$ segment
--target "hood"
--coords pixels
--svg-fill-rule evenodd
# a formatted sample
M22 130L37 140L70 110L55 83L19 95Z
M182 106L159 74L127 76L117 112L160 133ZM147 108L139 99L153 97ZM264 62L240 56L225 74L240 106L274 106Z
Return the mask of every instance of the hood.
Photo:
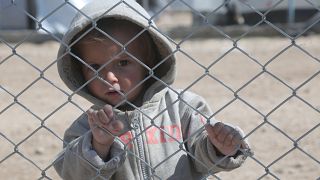
M173 52L172 44L167 37L162 34L157 28L153 21L150 21L150 17L148 14L139 4L132 0L96 0L89 3L81 9L79 11L71 22L69 29L64 36L60 46L57 59L58 59L57 63L59 75L68 88L98 106L103 106L105 103L91 95L90 93L84 84L85 82L83 78L82 73L79 67L75 67L74 59L70 54L71 49L69 45L75 36L82 30L89 25L103 18L111 18L127 20L143 28L146 28L155 44L160 56L157 69L159 68L161 76L159 77L162 81L155 81L146 91L142 101L149 100L156 93L173 83L175 76L175 56Z

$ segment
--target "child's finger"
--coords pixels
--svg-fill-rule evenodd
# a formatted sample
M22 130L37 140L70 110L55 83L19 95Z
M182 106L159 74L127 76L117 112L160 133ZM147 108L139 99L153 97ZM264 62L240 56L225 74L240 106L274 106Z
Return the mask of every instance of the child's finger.
M94 110L91 108L90 108L85 112L89 115L91 115Z
M115 120L111 122L110 125L110 126L117 135L119 135L119 132L124 129L124 125L121 121Z
M243 142L240 141L242 141L242 137L239 132L238 133L235 129L234 132L235 130L234 135L235 133L233 140L232 141L232 145L237 146L235 145L239 145Z
M245 149L250 149L250 148L246 141L244 140L242 140L241 143L241 147ZM251 151L251 153L252 153L252 152Z
M92 117L93 109L91 109L91 108L87 110L86 113L88 117L89 123L92 123L92 119L93 121Z
M213 125L209 125L213 128L211 128L213 133L214 133L215 136L219 135L221 130L223 129L224 125L223 123L219 122L217 122L217 123L212 126Z
M107 116L104 110L100 109L97 113L98 117L99 117L99 121L100 121L102 125L107 125L110 121L109 117Z
M224 146L228 146L232 145L234 141L235 135L233 131L232 131L228 134L227 135L224 141Z
M97 111L93 110L95 111L92 111L91 116L93 126L94 125L96 125L98 121Z
M216 132L219 132L221 128L221 126L217 123L214 125L209 124L205 125L205 129L210 137L215 138L216 138L216 137L218 133Z
M107 105L104 106L103 109L109 119L112 120L113 118L113 113L112 106L107 104Z
M221 130L220 130L218 135L217 136L218 141L222 142L222 144L225 140L228 134L230 134L231 130L231 128L227 126L224 125Z

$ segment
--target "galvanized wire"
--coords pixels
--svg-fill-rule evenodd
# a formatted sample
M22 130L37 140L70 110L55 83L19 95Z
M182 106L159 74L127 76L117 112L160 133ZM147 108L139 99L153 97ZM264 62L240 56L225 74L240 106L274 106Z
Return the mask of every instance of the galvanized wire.
M290 86L287 82L271 72L268 68L278 57L293 47L297 48L316 63L320 63L319 58L300 45L296 44L296 40L320 22L318 18L296 35L292 35L267 19L268 14L284 1L278 1L271 6L266 12L261 12L248 1L239 1L242 5L247 7L260 16L261 20L254 24L248 30L236 38L233 38L224 32L222 27L211 24L208 20L209 16L213 15L230 1L225 1L217 8L212 10L205 16L185 0L173 0L168 2L165 6L161 7L159 11L154 13L150 20L145 17L148 21L153 20L159 16L173 4L178 2L187 7L189 12L202 18L203 22L196 28L178 41L167 35L167 33L151 25L147 27L126 44L122 45L109 35L94 27L96 29L104 34L122 47L124 47L149 28L153 28L169 39L176 47L173 53L161 60L156 66L151 69L131 54L124 48L119 54L124 52L141 64L150 72L149 78L153 78L160 82L177 95L178 99L174 101L171 105L180 102L184 103L191 110L202 115L206 118L206 123L209 123L211 119L236 101L239 101L258 114L264 120L247 134L244 139L254 136L257 131L264 125L268 125L281 134L292 143L292 147L283 153L270 163L266 164L253 155L248 155L257 165L264 169L265 174L252 178L261 179L267 176L271 176L276 179L280 179L275 172L271 172L270 168L295 150L298 150L304 154L320 166L320 160L316 157L304 149L299 143L311 133L319 129L320 123L318 123L306 132L296 139L292 137L282 129L270 121L270 116L290 100L295 98L309 107L320 115L320 110L307 100L300 96L297 91L319 76L320 70L317 71L296 87ZM0 158L0 164L6 162L12 155L19 155L38 169L41 176L39 179L52 179L47 175L47 171L53 166L55 162L51 162L47 167L42 168L34 161L19 151L19 147L40 130L44 129L60 141L66 145L67 143L52 129L46 125L47 120L68 104L72 104L82 112L86 111L77 102L73 101L73 97L83 88L99 75L99 71L109 64L107 64L95 71L97 75L84 84L71 94L45 76L45 73L59 61L63 57L59 57L42 70L25 57L17 52L17 48L28 41L37 31L41 30L45 32L55 40L68 48L69 54L88 66L84 61L71 52L71 47L76 41L71 45L64 44L59 36L51 32L42 26L42 22L51 16L64 6L70 6L95 24L97 22L93 20L70 2L66 0L40 20L39 20L31 13L17 5L16 1L11 1L11 6L16 6L17 11L21 11L37 25L37 28L22 39L13 46L3 38L0 37L0 42L7 46L13 53L0 59L0 66L4 64L13 56L17 57L39 73L39 76L35 78L32 82L17 94L12 92L0 83L0 91L13 98L13 102L6 104L4 108L0 110L0 116L15 105L19 106L26 110L30 115L39 121L39 126L35 129L27 136L17 143L16 143L1 131L0 136L12 146L12 152ZM282 36L290 40L290 44L278 52L265 63L261 63L254 57L238 46L238 41L246 37L256 28L262 24L264 24L275 30ZM180 97L184 92L188 91L192 88L200 81L207 77L223 87L227 91L232 93L234 97L208 117L207 117ZM215 59L207 66L204 65L180 47L182 44L191 39L193 35L197 33L200 27L205 27L217 32L225 39L232 42L233 46L219 57ZM186 87L180 91L175 90L172 86L167 84L153 74L154 70L166 61L173 55L179 53L184 55L199 68L204 72ZM209 71L219 62L224 61L225 56L237 49L240 52L261 69L252 77L244 83L237 89L233 89L230 85L214 75ZM285 98L269 111L265 113L240 95L246 88L263 75L268 75L274 80L291 91ZM36 114L26 105L19 100L20 96L27 92L34 85L41 80L47 82L53 87L66 96L66 100L43 118ZM138 133L127 143L122 142L124 146L126 146L139 138L151 128L156 128L162 133L169 137L179 145L179 150L169 156L153 167L138 155L126 148L127 153L133 156L154 173L157 168L180 151L184 151L192 159L206 168L208 172L205 178L210 177L221 179L212 172L213 167L208 167L189 152L182 148L185 143L195 136L204 131L205 124L187 138L181 142L163 128L154 123L155 119L171 107L168 107L152 118L143 112L131 102L126 102L137 110L151 121L151 125ZM320 13L320 6L311 0L305 0L312 6ZM105 178L100 175L100 170L90 165L97 170L96 178ZM162 179L157 174L150 174L150 178ZM143 1L147 9L150 4L145 0ZM124 0L116 4L115 7L121 3L129 4ZM226 156L214 165L217 165L228 156ZM149 79L145 79L134 88L148 80ZM121 139L113 135L117 139L121 141ZM109 13L110 9L104 13ZM121 94L126 98L126 94ZM131 8L136 11L132 6Z

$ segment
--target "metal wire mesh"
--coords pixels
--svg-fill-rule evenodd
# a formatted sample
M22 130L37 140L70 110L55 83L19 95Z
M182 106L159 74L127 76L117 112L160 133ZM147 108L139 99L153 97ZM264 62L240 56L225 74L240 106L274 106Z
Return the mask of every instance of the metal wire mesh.
M285 3L292 5L293 1L269 1L268 9L262 11L254 1L221 1L216 7L208 8L205 11L197 6L195 1L173 0L160 2L156 8L149 7L157 1L142 1L141 3L152 15L152 19L160 23L158 31L167 37L176 47L173 53L178 57L178 78L173 86L163 83L178 94L174 87L183 87L182 92L194 91L205 97L214 110L212 117L238 125L245 130L255 155L249 156L247 162L241 167L231 172L211 173L212 167L208 167L207 178L218 179L320 179L319 137L320 133L320 100L318 94L320 78L319 34L313 34L319 28L320 1L303 0L304 7L313 12L307 19L301 22L292 22L292 12L289 8L289 22L276 23L269 16ZM72 1L56 1L56 5L42 17L38 17L30 7L37 8L36 1L30 1L29 6L22 6L24 1L8 1L1 1L0 15L4 17L12 7L18 14L24 15L32 25L28 31L5 30L3 25L0 40L0 70L1 74L0 91L1 102L0 107L0 141L1 145L0 160L0 179L59 179L53 168L55 157L61 149L64 131L78 116L89 108L91 104L66 88L58 78L56 63L61 59L55 57L61 38L61 33L53 30L48 26L44 25L49 18L60 13L65 6L74 11L81 11ZM217 25L212 19L219 15L221 9L232 3L243 8L260 18L256 22L231 26ZM138 131L129 142L120 139L126 147L133 141L157 129L169 141L175 141L179 147L189 140L179 141L168 127L154 125ZM126 150L129 154L135 157L153 172L167 160L184 150L181 148L153 167L132 151ZM37 44L29 42L42 35L49 36L52 41ZM7 40L11 33L20 37L18 41ZM189 156L199 162L194 156L186 151ZM97 168L97 176L92 179L102 176ZM200 127L195 136L205 128ZM141 112L152 121L155 119ZM152 178L162 179L155 174ZM173 19L173 23L169 24L166 22ZM251 37L258 33L259 37ZM126 3L125 0L118 3ZM182 25L177 24L180 20Z

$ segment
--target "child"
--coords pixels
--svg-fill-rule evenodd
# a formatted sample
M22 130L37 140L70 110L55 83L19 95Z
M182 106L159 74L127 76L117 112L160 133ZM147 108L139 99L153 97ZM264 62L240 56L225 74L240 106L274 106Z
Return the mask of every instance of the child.
M60 176L65 179L178 179L201 179L220 171L228 171L238 167L243 163L246 157L245 151L249 148L240 129L215 121L210 117L213 113L201 97L190 92L172 89L169 85L173 83L175 72L175 61L174 52L167 38L158 32L147 13L135 2L130 0L118 1L95 0L84 7L74 20L70 29L66 34L58 54L58 70L62 79L70 89L92 102L94 106L81 116L66 130L64 138L64 150L57 159L54 165Z

